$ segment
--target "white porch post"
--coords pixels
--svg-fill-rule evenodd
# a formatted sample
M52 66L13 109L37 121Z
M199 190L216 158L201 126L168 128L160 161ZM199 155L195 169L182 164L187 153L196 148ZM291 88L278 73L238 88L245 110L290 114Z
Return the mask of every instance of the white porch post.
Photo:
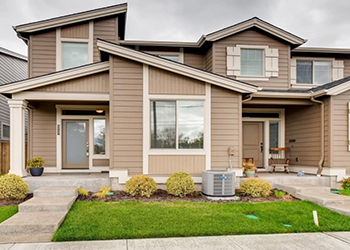
M20 99L9 99L8 102L10 109L10 169L9 173L19 175L21 178L27 175L25 168L26 164L25 159L25 110L27 106L27 101Z

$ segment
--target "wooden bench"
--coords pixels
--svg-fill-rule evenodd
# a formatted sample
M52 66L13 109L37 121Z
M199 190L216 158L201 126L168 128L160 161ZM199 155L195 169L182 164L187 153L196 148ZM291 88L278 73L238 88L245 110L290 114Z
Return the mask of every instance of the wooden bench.
M290 148L271 148L271 156L269 160L269 163L271 167L271 169L270 173L276 172L275 171L276 167L284 167L284 172L289 173L289 168L290 158L289 156Z

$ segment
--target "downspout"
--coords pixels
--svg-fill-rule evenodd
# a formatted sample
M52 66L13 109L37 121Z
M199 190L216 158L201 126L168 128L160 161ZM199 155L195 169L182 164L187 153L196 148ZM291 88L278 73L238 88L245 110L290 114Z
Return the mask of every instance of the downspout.
M242 99L242 103L249 101L253 98L252 95L248 95L248 98L247 98L243 100Z
M311 100L312 102L321 104L321 156L319 161L318 164L317 176L320 177L323 169L324 157L324 152L325 148L324 137L325 132L324 131L324 102L317 100L316 101L312 95Z

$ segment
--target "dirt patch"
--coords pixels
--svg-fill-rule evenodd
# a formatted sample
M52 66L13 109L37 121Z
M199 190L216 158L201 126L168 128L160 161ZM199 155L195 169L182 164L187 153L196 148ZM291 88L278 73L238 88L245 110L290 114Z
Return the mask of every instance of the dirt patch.
M26 198L18 200L6 200L0 199L0 207L11 206L19 205L20 204L33 197L33 196L32 192L31 194L28 194Z
M284 201L294 201L299 199L293 197L289 195L286 195L282 197L275 197L273 189L270 196L261 198L254 198L250 196L243 195L238 189L236 192L236 196L239 196L241 198L238 200L221 200L215 201L208 199L199 192L195 192L191 194L184 197L177 197L170 195L164 190L158 189L150 198L144 197L134 197L125 193L124 191L113 191L113 195L108 195L104 198L99 198L95 196L90 191L88 196L79 195L77 199L79 201L103 201L107 202L128 201L152 201L159 202L163 201L174 202L178 201L197 202L214 202L218 203L237 202L261 202Z

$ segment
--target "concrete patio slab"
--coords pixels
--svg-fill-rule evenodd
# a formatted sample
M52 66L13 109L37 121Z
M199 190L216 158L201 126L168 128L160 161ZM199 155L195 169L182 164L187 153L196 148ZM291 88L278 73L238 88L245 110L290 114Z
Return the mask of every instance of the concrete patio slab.
M77 197L78 195L78 193L77 188L80 186L48 186L46 187L42 187L37 189L33 191L34 197Z

